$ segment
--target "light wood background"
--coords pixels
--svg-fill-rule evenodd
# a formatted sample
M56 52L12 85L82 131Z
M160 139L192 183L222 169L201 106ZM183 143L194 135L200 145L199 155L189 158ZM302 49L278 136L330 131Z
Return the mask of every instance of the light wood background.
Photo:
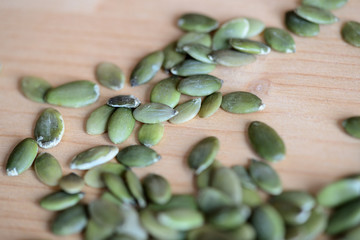
M38 202L40 198L54 190L44 185L37 180L32 169L17 177L6 177L4 168L10 152L17 143L24 138L33 136L33 128L39 113L49 105L32 102L26 99L19 90L19 81L22 76L31 75L44 77L54 86L74 80L83 79L94 81L94 67L101 61L110 61L119 65L129 77L133 66L146 54L162 48L170 42L177 39L182 33L176 26L176 20L182 14L188 12L203 12L223 22L236 17L247 16L263 20L267 26L284 27L284 15L287 10L294 9L301 1L293 0L270 1L266 0L184 0L180 1L158 0L147 1L115 0L0 0L0 61L2 65L0 76L0 173L0 239L80 239L80 235L62 238L55 237L48 231L49 223L54 214L40 208ZM246 126L253 120L262 120L277 130L286 143L287 153L285 161L272 165L278 170L286 189L304 189L314 192L331 181L348 174L358 173L360 169L360 141L345 134L340 125L341 119L360 114L360 48L352 47L341 40L340 29L343 23L348 20L360 21L360 0L350 0L345 7L333 12L341 19L338 23L328 26L322 26L319 36L312 38L302 38L295 36L297 54L284 54L273 52L248 66L239 68L218 67L212 74L224 80L223 93L238 90L249 91L261 97L267 108L262 112L243 115L234 115L220 110L208 119L195 119L185 124L177 125L166 124L164 139L154 149L162 155L162 160L150 167L134 170L141 176L151 172L160 173L169 179L174 192L192 192L192 174L185 164L186 157L193 144L207 136L214 135L220 139L221 147L217 157L224 165L247 164L249 158L257 157L250 148L246 138ZM69 162L74 155L90 147L102 144L111 144L107 136L90 136L85 133L84 127L86 119L92 110L105 103L108 98L118 94L134 94L144 102L149 101L149 93L155 83L167 75L159 73L152 82L132 89L127 81L125 88L117 92L101 87L101 97L95 104L79 109L56 107L63 115L66 129L62 142L56 147L49 150L62 164L64 173L70 173ZM133 135L124 143L120 144L120 148L137 143L136 136L139 126L137 125ZM98 192L87 187L85 202L95 197Z

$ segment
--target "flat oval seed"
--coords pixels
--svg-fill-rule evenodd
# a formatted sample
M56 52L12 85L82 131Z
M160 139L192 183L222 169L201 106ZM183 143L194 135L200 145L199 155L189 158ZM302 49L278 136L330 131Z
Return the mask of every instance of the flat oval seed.
M281 193L282 191L282 184L280 179L278 175L274 169L269 165L264 162L253 160L251 160L251 163L249 167L249 172L252 178L261 189L266 192L273 195L277 195Z
M34 166L35 172L40 181L47 185L52 186L56 186L62 176L62 171L61 166L58 161L55 157L48 153L42 153L38 155L39 156L35 159Z
M105 191L105 193L104 191L100 198L107 201L114 203L120 206L126 206L123 203L123 202L110 192L109 191Z
M207 74L211 72L215 69L216 65L214 64L205 63L190 59L187 59L180 63L175 66L170 70L172 74L180 76L188 76L202 74Z
M305 5L310 5L325 9L331 10L340 8L344 6L348 1L349 0L302 0L302 4Z
M242 187L242 203L250 207L256 207L262 204L263 202L263 201L260 195L257 190L249 189L245 187Z
M98 225L104 227L112 228L113 229L118 225L125 221L124 217L118 205L109 201L101 199L97 199L89 203L88 208L91 219Z
M107 105L108 105L112 107L132 108L134 108L138 107L141 103L141 102L139 99L132 95L119 95L111 98L107 101Z
M84 235L85 236L85 240L90 240L107 239L107 237L110 237L113 232L113 228L105 226L102 226L96 223L93 219L89 219L89 221L88 221Z
M52 193L44 197L40 202L40 206L46 210L55 211L63 210L67 208L71 207L75 205L84 197L84 193L80 192L80 193L73 194L69 194L61 191L53 193Z
M140 217L139 214L135 208L130 205L121 204L120 208L125 220L122 224L117 226L115 232L118 234L123 234L129 236L130 236L136 240L147 240L148 238L148 234L146 230L142 225L140 221Z
M232 166L231 168L236 174L242 186L246 188L254 190L257 188L256 185L256 184L250 176L247 170L243 166L239 165L234 165L236 166Z
M121 69L116 65L112 63L108 62L101 62L96 68L96 77L99 82L104 86L110 89L115 90L119 90L123 88L125 80L125 76Z
M208 55L211 53L212 49L203 45L194 43L190 44L187 44L183 46L182 50L185 52L194 59L204 63L210 63L210 64L214 63L213 61L209 59Z
M256 238L256 233L254 228L251 224L245 223L241 225L241 226L234 230L228 233L231 235L231 239L234 240L255 240Z
M287 28L292 32L300 36L305 37L310 37L317 36L320 30L320 28L318 24L310 22L300 17L292 11L288 11L286 14L285 21Z
M196 174L200 173L210 166L214 161L217 153L219 149L219 142L217 138L215 137L207 137L196 144L191 151L187 160L188 164L188 165L191 169L195 170Z
M182 79L179 83L177 87L177 90L183 94L200 97L201 96L206 96L211 94L219 90L223 84L223 80L220 79L214 76L209 75L205 74L201 74L199 75L189 76L189 77Z
M39 146L46 149L54 147L60 142L64 133L65 128L63 119L61 114L55 109L51 108L47 108L42 112L37 121L35 126L34 133L35 138Z
M81 205L77 205L58 213L55 218L51 225L51 230L55 235L59 235L63 236L68 235L79 233L86 227L88 221L87 218L86 214L85 207Z
M316 203L316 202L313 196L312 196L308 193L304 191L298 191L292 190L294 191L285 191L279 195L277 196L272 196L271 201L271 203L288 204L294 206L299 209L305 211L309 211L313 209Z
M264 55L268 54L271 52L271 48L264 44L260 42L246 39L231 39L230 41L230 45L235 49L239 51L251 54L255 54Z
M163 211L170 210L178 208L192 209L194 210L198 209L195 197L191 194L174 194L169 201L165 204L150 204L149 207L152 210L157 212L159 211Z
M78 175L74 173L71 173L61 178L59 182L59 185L62 190L70 194L73 194L78 193L81 191L85 184L83 179Z
M266 42L270 47L276 51L286 53L294 53L296 50L294 39L292 37L288 32L282 29L278 28L272 28L266 28L264 32L264 37Z
M156 123L158 124L143 124L140 129L138 134L138 138L139 142L147 147L151 147L159 143L163 136L164 132L164 125L160 123Z
M207 33L200 33L194 32L190 32L185 34L177 41L176 51L181 52L182 52L183 47L187 44L192 44L194 43L202 45L207 47L211 47L212 42L211 40L211 36Z
M250 38L260 34L265 28L265 24L261 21L257 19L249 18L245 18L247 19L249 24L249 28L248 32L244 38Z
M26 138L16 145L15 147L12 151L8 159L6 167L6 171L8 176L16 176L22 173L30 167L34 161L36 156L38 152L38 146L35 140L34 140L30 138Z
M222 102L222 95L220 92L216 92L206 97L203 102L201 106L201 108L199 112L199 117L202 118L206 118L211 116L219 109Z
M228 206L232 206L233 202L229 196L223 192L211 187L206 187L199 190L197 198L198 205L200 210L206 214L212 213L218 210Z
M91 148L85 151L80 153L73 158L71 163L70 166L71 169L75 169L84 170L89 169L95 166L100 165L109 161L115 157L118 154L119 150L116 146L106 145L101 145L103 146L99 146Z
M198 113L200 111L201 103L201 98L195 98L197 99L193 99L181 104L176 107L175 110L179 113L168 121L174 124L180 124L189 121L194 118Z
M336 22L340 20L329 11L325 9L309 5L301 5L294 10L297 15L311 22L319 24L331 24Z
M229 232L223 232L215 229L207 225L204 226L190 231L189 232L187 238L187 240L235 240L230 234L229 236ZM242 239L240 240L244 240L246 239Z
M214 168L222 167L222 166L219 161L215 160L214 160L212 164L195 177L196 179L196 186L199 190L200 189L211 186L210 185L210 179Z
M41 78L32 76L27 76L22 78L21 83L21 90L26 97L31 100L37 102L44 103L44 97L46 93L51 87L51 85L45 80Z
M349 135L354 137L356 138L360 138L360 117L356 116L355 117L351 117L347 119L345 119L342 123L342 125L344 129Z
M237 205L241 203L242 199L242 190L240 182L238 180L237 176L235 172L229 168L225 167L221 167L213 170L212 175L211 183L211 187L215 188L229 196L232 201L233 204Z
M346 22L343 27L341 33L344 40L350 44L356 47L360 47L360 23L358 22L352 21L348 21L350 22Z
M111 193L119 199L125 204L134 204L135 202L133 198L130 194L124 182L120 176L116 174L108 172L106 172L102 174L106 187L109 189Z
M218 28L219 24L216 20L208 16L202 14L196 13L188 13L183 15L179 18L177 23L179 28L186 31L201 32L206 32L204 33L210 32Z
M155 151L150 148L140 145L133 145L125 148L120 151L116 157L119 162L129 167L145 167L151 165L155 163L161 159L161 156L156 153Z
M107 127L108 121L110 117L115 110L116 109L107 105L104 105L97 108L92 112L87 120L86 125L86 132L91 135L96 135L104 133L107 129Z
M284 142L274 129L262 122L254 121L249 125L248 132L248 136L252 147L257 154L264 159L271 162L276 162L284 159L286 150Z
M45 97L45 101L50 104L67 107L77 108L89 105L97 101L100 95L99 90L99 86L96 84L89 81L83 80L78 80L80 81L75 81L67 83L51 89L46 93Z
M171 192L171 188L169 182L163 177L159 175L155 174L147 174L143 180L143 185L146 195L151 202L158 204L164 204L168 202L171 198L172 194Z
M233 67L244 66L252 63L255 62L256 58L254 55L226 49L222 49L224 50L219 50L215 51L210 54L209 53L209 58L215 62L221 65L229 67Z
M252 93L239 91L237 92L232 92L227 94L223 96L221 106L222 109L228 112L240 114L246 113L250 113L260 111L264 109L265 105L263 104L261 99Z
M131 134L135 126L135 120L132 113L132 110L128 108L118 108L111 116L108 123L108 135L110 139L114 144L118 144L124 142Z
M130 170L126 170L124 174L125 181L129 190L131 194L135 199L140 207L142 208L146 207L146 202L144 194L143 188L140 181L136 175L135 173L134 173Z
M113 173L119 175L124 172L126 168L122 164L116 163L107 163L102 165L93 168L88 171L87 172L84 177L84 180L87 185L94 188L100 188L105 187L105 185L101 177L103 173L108 172Z
M163 225L173 229L182 231L186 231L197 228L203 225L205 220L204 219L203 215L198 211L193 209L182 208L178 208L176 209L172 209L160 212L157 214L157 218L160 224L164 224Z
M186 59L186 54L180 53L175 50L176 48L176 42L172 42L174 43L170 43L164 50L164 61L162 66L165 70L169 70L170 69L176 65Z
M140 106L133 111L133 115L136 120L140 122L145 123L151 124L163 122L168 120L177 114L179 113L172 108L164 104L158 103L147 103Z
M248 206L244 205L239 205L241 206L230 207L226 207L221 209L210 215L208 219L207 219L209 223L219 229L224 230L229 230L234 229L246 222L246 221L249 217L251 213L251 209Z
M153 88L150 95L150 101L154 103L159 103L167 105L172 108L174 108L178 103L180 99L181 93L178 92L176 88L181 78L176 76L172 76L170 77L162 80L157 83Z

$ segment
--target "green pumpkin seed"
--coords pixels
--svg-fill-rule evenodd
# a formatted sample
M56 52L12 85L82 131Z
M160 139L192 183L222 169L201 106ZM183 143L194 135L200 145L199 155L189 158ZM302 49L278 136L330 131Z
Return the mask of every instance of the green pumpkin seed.
M91 135L96 135L104 133L107 129L108 121L110 117L115 110L116 109L107 105L103 105L95 109L91 114L87 120L86 125L86 132Z
M129 190L131 194L135 199L140 207L143 208L146 206L146 202L144 194L143 188L140 181L136 175L130 170L126 170L124 174L125 181Z
M240 204L242 200L242 190L240 182L238 180L237 176L235 172L229 168L225 167L221 167L213 170L211 182L211 187L212 187L221 191L228 195L234 204Z
M257 190L253 189L249 189L245 187L242 187L242 203L250 207L256 207L262 204L263 202L263 201L260 195Z
M162 80L156 84L153 88L151 92L150 97L151 102L156 103L161 103L167 105L172 108L174 108L178 103L180 99L181 93L178 92L176 88L181 78L176 76L172 76L170 77Z
M224 230L229 230L234 229L245 223L248 218L249 218L251 211L249 207L245 205L241 205L241 206L230 207L226 207L219 210L209 216L208 221L209 223L219 229Z
M182 50L188 54L190 56L196 60L205 63L210 63L210 64L214 63L213 61L209 59L208 55L212 52L212 49L203 45L194 43L190 44L187 44L183 46Z
M171 198L172 194L171 193L171 188L169 182L163 177L159 175L155 174L148 174L143 180L143 185L146 195L151 202L158 204L164 204L168 202Z
M255 54L264 55L268 54L271 52L271 48L264 44L260 42L246 39L230 39L230 45L235 49L239 51L251 54Z
M141 102L139 99L132 95L119 95L114 97L113 97L108 100L107 103L108 106L114 107L119 108L117 107L126 108L134 108L138 107L141 103Z
M41 114L38 119L36 123L34 132L35 138L39 146L46 149L54 147L61 141L65 128L63 119L61 114L55 109L51 108L46 108Z
M215 137L207 137L196 144L191 151L189 156L187 160L188 166L195 171L196 174L199 174L207 168L214 162L215 158L216 155L219 149L219 142L217 138Z
M100 188L105 187L102 177L101 177L103 173L108 172L120 175L124 172L126 168L122 164L114 163L105 163L105 164L98 166L95 167L91 169L85 174L84 179L85 183L89 186L95 188Z
M355 117L351 117L347 119L345 119L342 123L342 125L345 131L350 135L356 138L360 138L360 117L356 116Z
M201 103L201 98L196 98L183 103L177 106L175 109L175 110L179 113L168 121L174 124L180 124L189 121L194 118L195 118L199 111L200 111Z
M164 204L150 204L149 207L152 211L157 211L155 212L164 211L180 208L183 209L191 209L195 210L197 209L197 205L196 200L193 195L189 194L174 194L168 202Z
M34 165L35 172L40 181L47 185L52 186L56 186L62 176L62 170L61 166L58 161L55 157L48 153L40 153L35 160Z
M69 194L61 191L53 193L52 193L44 197L40 202L40 206L46 210L55 211L63 210L67 208L71 207L75 205L84 197L84 193L80 192L80 193L73 194Z
M163 122L168 120L177 114L178 114L178 112L172 108L164 104L158 103L147 103L140 106L133 111L133 115L136 120L143 123L153 124Z
M96 84L89 81L83 80L78 80L80 81L75 81L64 84L55 88L50 89L45 96L45 101L50 104L66 107L77 108L86 106L96 102L100 95L99 90L99 86Z
M120 176L116 174L108 172L106 172L102 174L103 179L106 186L110 191L110 192L124 203L127 204L134 204L135 202L133 198L130 194L124 182Z
M119 90L123 88L125 80L125 76L121 69L116 65L112 63L108 62L101 62L96 68L96 77L99 82L104 86L110 89L115 90Z
M285 235L285 230L284 223L281 217L277 211L270 205L265 204L256 208L253 213L251 221L256 231L257 239L262 240L277 240L284 239Z
M320 28L318 24L310 22L300 17L293 11L288 11L286 14L285 21L287 28L292 32L300 36L305 37L310 37L317 36L320 30Z
M199 74L201 75L196 75L187 77L181 80L177 86L177 90L183 94L200 97L201 96L206 96L211 94L219 90L223 84L223 80L220 79L214 76L209 75L205 74Z
M216 51L217 50L225 49L230 47L228 40L232 38L245 38L247 35L249 31L250 26L249 21L245 18L237 18L229 21L223 24L215 33L213 37L213 42L212 49Z
M247 223L245 223L241 225L241 226L234 230L230 232L229 233L231 237L232 240L255 240L256 238L256 234L255 230L253 226Z
M257 188L256 185L256 184L250 176L247 170L243 166L239 165L234 165L236 166L232 166L232 168L231 168L236 174L242 186L246 188L254 190Z
M282 29L278 28L270 27L272 28L266 28L264 32L264 37L267 44L274 50L279 52L288 53L294 53L296 50L294 39L292 37L288 32Z
M83 179L78 175L74 173L71 173L61 178L59 182L59 185L62 190L70 194L73 194L78 193L81 191L85 184Z
M143 124L140 129L138 134L138 138L139 142L147 147L151 147L159 143L163 136L164 132L164 125L160 123L156 123L158 124Z
M278 175L274 169L269 165L264 162L253 160L251 160L251 163L249 167L249 172L252 178L261 189L266 192L273 195L277 195L281 193L282 191L282 184L280 179Z
M8 176L16 176L22 173L30 167L34 161L36 156L38 152L38 146L35 140L34 140L30 138L26 138L16 145L14 149L12 151L8 159L6 167L6 172Z
M118 205L119 206L126 206L128 205L124 205L122 201L115 196L110 192L108 191L104 191L100 198L100 199L108 201Z
M91 148L85 151L80 153L73 158L69 168L73 169L86 170L98 165L100 165L109 161L115 157L118 154L119 150L116 146L106 145L101 145L103 146L99 146Z
M124 217L118 205L109 201L101 199L97 199L89 203L88 208L91 219L98 225L104 227L108 227L113 229L119 224L120 224L125 221Z
M265 104L263 104L261 99L255 95L251 93L247 92L238 91L236 92L232 92L227 94L223 96L221 106L222 109L228 112L233 113L241 114L246 113L250 113L260 111L264 109L265 108Z
M199 117L202 118L206 118L211 116L219 109L222 102L222 94L219 92L214 92L214 93L206 97L203 102L201 106L201 108L199 112Z
M248 134L251 145L256 153L261 157L266 160L272 162L276 162L284 159L285 155L285 144L281 138L274 129L262 122L254 121L249 126L248 130Z
M234 204L233 203L232 199L228 195L221 191L211 187L206 187L199 190L197 198L198 205L200 210L206 214L212 213L218 210L228 206L232 206Z
M132 113L132 110L128 108L118 108L111 116L108 122L108 135L110 139L114 144L118 144L124 142L131 134L135 126L135 120Z
M86 214L85 207L81 205L77 205L58 213L55 218L51 225L51 230L55 235L59 235L63 236L68 235L79 233L86 227L87 223L87 218Z
M160 212L157 214L157 218L160 224L162 224L167 227L177 230L183 231L187 231L191 229L197 228L203 225L205 220L204 219L203 215L198 211L193 209L183 208L179 208L175 209L172 209Z
M185 34L177 41L176 51L181 52L183 52L183 47L188 44L199 44L207 47L211 47L212 42L211 40L211 36L207 33L200 33L194 32L190 32Z
M134 238L134 240L147 240L148 238L148 234L146 230L142 225L140 221L140 217L139 214L135 208L130 205L125 205L123 204L120 206L121 210L123 216L124 214L124 220L125 220L122 224L117 226L115 232L118 234L125 235Z
M344 235L343 240L356 240L360 239L360 226L354 228L349 231Z
M21 83L21 90L26 97L31 100L37 102L44 103L44 97L46 93L50 88L51 90L51 85L45 80L41 78L32 76L27 76L22 78ZM1 67L0 65L0 69L1 71Z
M161 159L161 156L156 153L155 151L150 148L140 145L133 145L125 148L120 151L116 157L118 161L126 166L131 167L145 167L151 165L155 163Z
M352 45L356 47L360 47L360 23L358 22L353 21L349 21L345 23L341 31L342 36L345 41Z
M210 182L211 176L213 169L220 167L222 167L222 166L219 161L215 160L214 159L213 163L199 174L196 177L196 185L198 189L199 189L211 186L210 185Z
M235 239L231 238L233 236L229 236L228 232L223 232L215 229L209 226L205 225L205 226L189 231L187 238L187 240L233 240Z
M305 5L310 5L325 9L331 10L340 8L344 6L348 1L349 0L302 0L302 4Z
M282 217L285 223L290 226L294 226L302 224L306 222L309 218L312 212L308 211L303 211L289 204L273 203L275 204L272 204L277 210Z
M261 21L257 19L250 18L246 18L249 24L249 28L248 32L244 38L250 38L260 34L261 33L262 33L265 28L265 24Z
M180 63L175 66L170 70L172 74L180 76L188 76L202 74L207 74L211 72L215 69L216 65L214 64L205 63L190 59L187 59Z
M132 87L147 83L148 82L153 78L160 69L163 63L164 59L164 55L163 51L157 51L149 54L142 59L141 60L135 67L132 72L130 78L130 83Z
M247 65L253 63L256 59L257 58L253 55L236 51L225 49L221 50L219 50L215 51L210 54L209 53L209 58L215 62L221 65L229 67L235 67Z
M216 20L208 16L202 14L196 13L188 13L183 15L179 18L177 23L179 28L180 28L185 31L201 32L204 33L210 32L218 28L219 24Z
M328 10L321 8L309 5L301 5L294 10L297 15L304 19L314 23L321 24L332 24L340 20L335 16Z
M172 42L174 43L170 43L164 50L164 58L163 67L165 70L169 70L170 69L184 60L185 60L186 56L186 54L180 53L175 50L176 48L176 42Z
M85 240L91 240L106 239L106 238L111 236L113 232L113 228L106 226L98 225L100 224L96 223L93 219L90 219L86 227L85 234Z

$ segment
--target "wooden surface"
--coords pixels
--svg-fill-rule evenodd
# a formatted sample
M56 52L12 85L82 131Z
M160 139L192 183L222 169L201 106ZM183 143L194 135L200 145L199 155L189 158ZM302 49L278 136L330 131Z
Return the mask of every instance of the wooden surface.
M28 101L19 90L19 80L22 76L31 75L44 77L54 86L74 80L83 79L94 81L94 67L101 61L110 61L119 65L128 76L138 60L148 53L162 48L171 41L176 40L182 33L176 26L176 19L185 12L203 12L223 22L235 17L247 16L263 20L267 26L284 27L283 18L286 11L295 8L300 2L295 0L270 1L266 0L184 0L180 1L158 0L151 1L109 0L51 0L1 0L0 5L0 59L2 66L0 77L0 155L2 160L0 166L0 239L81 239L80 236L56 238L47 229L54 214L40 208L38 202L40 198L54 190L44 185L37 180L32 169L17 177L5 176L5 165L12 148L23 138L33 136L33 128L38 115L47 105ZM257 157L250 148L246 138L246 126L253 120L264 121L278 131L285 141L287 149L286 160L273 165L280 174L286 189L305 189L314 192L329 182L342 176L360 172L360 141L345 135L340 124L341 120L352 115L360 115L360 48L352 47L341 40L340 29L343 23L348 20L360 21L360 0L352 0L343 8L334 12L342 21L329 26L321 26L319 37L309 38L294 37L297 49L296 54L282 54L273 52L248 66L239 68L218 67L212 74L224 80L223 93L238 90L249 91L261 97L267 108L262 112L243 115L234 115L220 110L208 119L195 119L185 124L177 125L165 124L165 138L154 149L162 155L162 160L150 167L134 170L141 176L149 172L160 173L169 179L174 192L192 192L192 174L185 164L186 157L193 144L206 136L213 135L220 139L221 147L217 158L225 165L246 164L249 158ZM106 135L89 136L84 131L85 120L92 110L105 103L108 98L118 94L133 94L147 103L152 86L166 75L160 72L151 83L131 89L127 81L124 89L116 92L102 87L100 99L94 104L80 109L56 107L63 115L66 127L62 142L56 147L49 150L62 164L64 173L70 173L69 162L74 155L92 146L111 143ZM86 187L86 201L95 197L98 192ZM119 148L138 143L134 134ZM138 124L134 132L138 131Z

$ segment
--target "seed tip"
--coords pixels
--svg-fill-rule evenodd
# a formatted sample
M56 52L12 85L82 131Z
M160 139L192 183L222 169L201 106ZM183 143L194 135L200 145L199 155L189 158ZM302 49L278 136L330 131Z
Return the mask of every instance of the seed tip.
M7 169L6 171L8 176L18 176L19 175L16 169L17 168L12 168L14 169Z

